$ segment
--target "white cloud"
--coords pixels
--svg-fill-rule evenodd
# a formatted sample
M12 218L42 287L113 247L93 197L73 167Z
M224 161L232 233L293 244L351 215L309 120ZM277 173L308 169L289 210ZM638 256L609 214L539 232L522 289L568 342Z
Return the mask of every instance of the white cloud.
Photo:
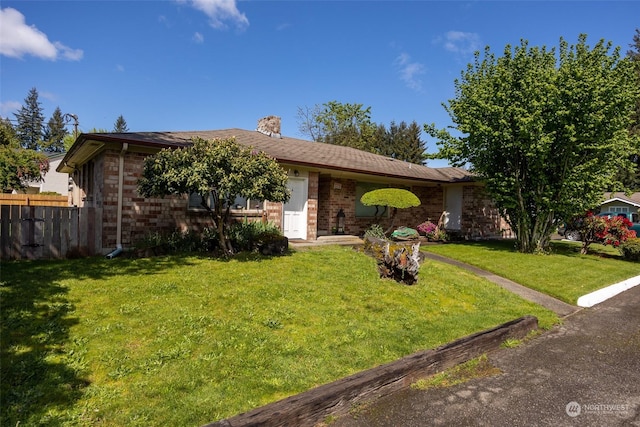
M209 23L213 28L220 29L225 29L227 26L224 21L230 21L235 24L238 29L244 29L250 24L245 14L240 12L236 6L236 0L176 0L180 3L187 4L204 13L209 17Z
M407 53L402 53L395 59L395 63L398 67L401 80L411 89L419 91L422 89L422 80L418 77L426 72L424 65L417 62L413 62Z
M4 117L8 117L10 113L13 113L18 111L22 106L21 102L15 101L7 101L5 102L0 102L0 116Z
M200 44L204 42L204 37L201 33L197 32L193 34L193 41L198 44Z
M445 34L444 38L437 39L443 46L448 51L460 54L471 54L481 49L481 41L479 36L477 33L473 33L457 31L450 31Z
M39 97L46 99L52 102L58 101L57 100L57 95L53 93L45 91L39 91L38 94Z
M116 71L120 72L124 72L125 70L124 66L120 64L117 64L116 67Z
M11 8L0 9L0 55L17 58L21 58L25 55L30 55L44 59L51 60L56 60L61 57L68 60L76 61L81 59L83 55L83 51L78 49L73 49L64 45L59 42L50 42L46 34L43 33L34 26L30 26L26 24L25 17L18 10Z

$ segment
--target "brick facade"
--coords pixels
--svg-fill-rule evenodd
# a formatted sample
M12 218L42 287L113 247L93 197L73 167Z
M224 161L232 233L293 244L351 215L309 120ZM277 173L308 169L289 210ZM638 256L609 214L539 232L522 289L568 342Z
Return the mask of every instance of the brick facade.
M141 174L144 160L150 154L129 150L124 153L122 200L121 244L127 249L150 233L159 231L190 230L200 230L212 223L206 212L188 209L188 197L169 196L164 198L145 199L137 193L137 182ZM345 213L345 234L361 235L375 220L370 217L356 217L356 180L336 177L316 171L299 171L307 180L307 240L315 240L318 236L332 234L332 228L337 226L337 215L340 209ZM76 185L70 196L76 206L92 206L103 209L102 249L104 253L114 250L117 242L118 192L121 151L108 148L83 165L81 170L75 171L72 176ZM470 184L463 186L461 232L467 238L482 238L500 236L503 230L508 228L482 190L481 186ZM404 226L415 228L425 220L437 221L442 213L444 204L444 185L431 184L408 187L421 201L421 206L397 211L395 227ZM264 209L253 213L255 220L267 220L282 228L284 211L282 203L265 202ZM380 223L385 228L389 226L390 220L388 216Z
M468 185L463 187L462 214L461 220L463 235L469 239L478 239L497 238L504 237L506 238L515 237L509 225L501 216L491 199L486 193L484 187L477 185Z

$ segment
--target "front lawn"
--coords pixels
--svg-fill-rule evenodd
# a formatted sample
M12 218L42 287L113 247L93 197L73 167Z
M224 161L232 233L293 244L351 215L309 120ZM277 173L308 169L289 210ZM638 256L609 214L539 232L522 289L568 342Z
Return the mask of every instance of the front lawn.
M552 241L552 253L548 255L538 255L524 254L514 251L514 241L486 241L482 242L468 242L463 244L423 245L422 249L468 263L514 281L525 286L542 292L572 304L576 304L578 297L640 274L640 264L636 262L624 261L616 248L592 243L589 255L580 255L580 242Z
M225 418L426 348L431 348L527 314L536 315L544 328L558 321L553 313L525 301L480 278L445 264L427 262L422 266L418 284L410 287L378 278L374 260L349 248L323 247L276 258L247 255L226 261L193 256L176 256L136 260L99 258L44 262L6 262L2 264L0 293L2 309L1 394L1 425L93 425L116 426L154 425L195 426Z

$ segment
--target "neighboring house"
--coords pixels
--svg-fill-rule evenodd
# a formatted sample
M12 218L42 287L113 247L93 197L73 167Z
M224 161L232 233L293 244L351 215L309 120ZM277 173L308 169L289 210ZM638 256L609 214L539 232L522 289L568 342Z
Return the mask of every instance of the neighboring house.
M414 227L426 220L438 221L443 212L447 212L447 228L469 238L500 236L506 225L485 195L482 186L465 170L457 168L430 168L346 147L280 136L279 120L272 128L261 120L257 130L230 129L207 131L178 132L94 133L80 135L57 168L58 172L69 174L73 187L70 196L72 204L80 207L91 206L102 209L102 246L105 253L117 247L130 247L151 231L199 229L210 224L208 217L192 198L174 196L161 199L146 199L137 193L137 183L142 171L144 159L164 148L178 148L189 145L192 137L200 137L208 140L234 137L237 143L263 151L276 159L289 175L288 185L292 192L291 200L286 204L266 201L237 200L232 211L238 218L257 217L276 223L288 238L310 240L332 233L341 210L344 214L345 234L360 235L372 224L375 210L360 203L361 194L376 188L396 187L409 189L421 199L421 206L399 211L394 224Z
M608 192L604 194L604 202L601 203L600 208L600 212L607 212L626 213L629 219L634 223L640 223L640 192L633 193L627 196L625 193L619 192Z
M45 175L43 181L39 182L29 182L27 188L22 191L14 191L14 193L35 194L46 192L54 192L63 195L68 195L69 189L69 175L66 173L61 173L57 171L66 153L56 153L48 155L49 165L49 170Z

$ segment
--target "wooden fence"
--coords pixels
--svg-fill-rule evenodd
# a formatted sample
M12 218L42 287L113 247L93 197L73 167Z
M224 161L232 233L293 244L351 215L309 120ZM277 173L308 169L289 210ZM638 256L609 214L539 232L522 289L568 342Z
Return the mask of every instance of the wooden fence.
M69 196L32 194L6 194L0 193L0 205L38 206L60 206L65 207L69 206Z
M102 210L94 208L57 207L47 206L24 206L0 204L0 259L50 259L97 255L102 253Z

